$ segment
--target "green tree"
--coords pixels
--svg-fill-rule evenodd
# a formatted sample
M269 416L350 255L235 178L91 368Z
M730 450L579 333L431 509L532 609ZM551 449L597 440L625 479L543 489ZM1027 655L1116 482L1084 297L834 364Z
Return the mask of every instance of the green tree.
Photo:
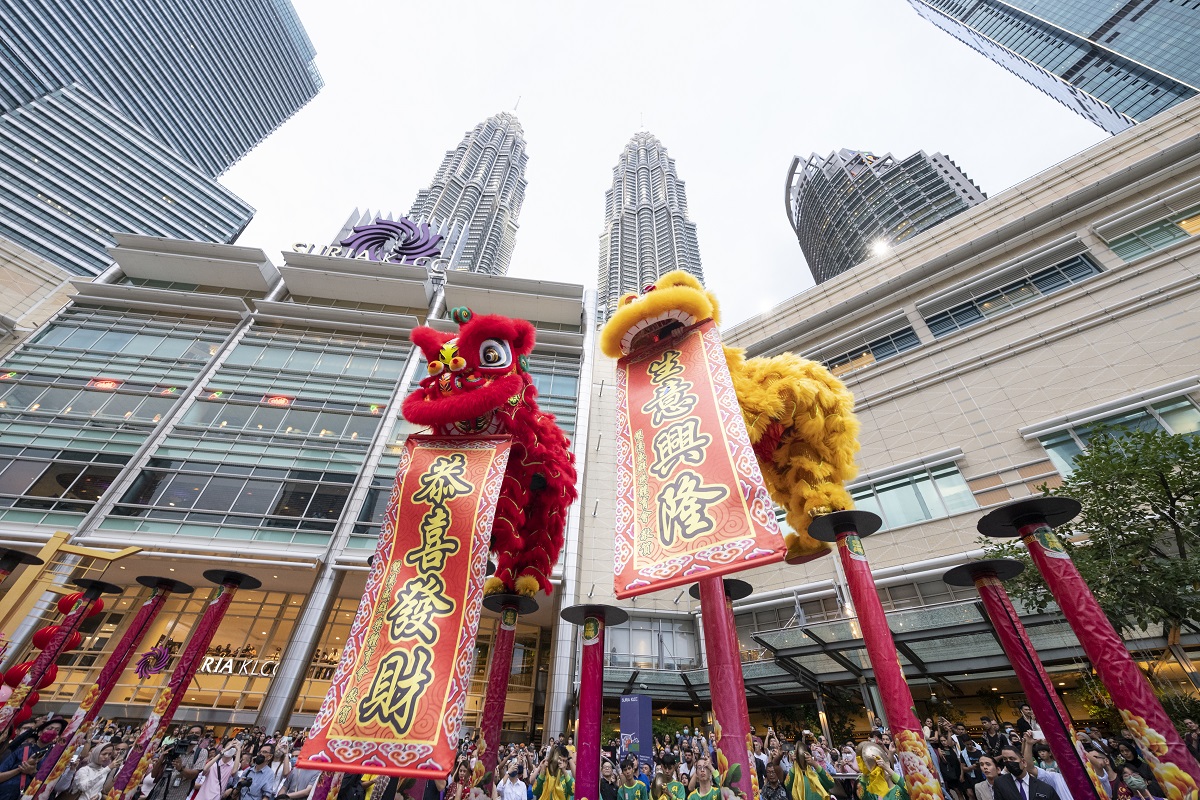
M1129 632L1162 623L1171 641L1176 641L1183 621L1200 620L1200 474L1200 436L1189 434L1170 435L1162 431L1100 431L1091 436L1087 451L1076 457L1073 471L1057 489L1041 488L1048 495L1073 497L1083 505L1081 515L1057 530L1060 540L1095 595L1102 609L1118 630ZM1030 561L1026 548L1017 540L1000 541L984 540L987 557L1014 557L1026 562L1027 569L1007 586L1011 594L1031 610L1041 613L1054 599Z

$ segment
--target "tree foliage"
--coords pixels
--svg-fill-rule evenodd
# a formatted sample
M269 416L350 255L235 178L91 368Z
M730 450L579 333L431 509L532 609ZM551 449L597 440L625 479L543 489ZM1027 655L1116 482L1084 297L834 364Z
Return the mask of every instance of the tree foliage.
M1059 537L1107 616L1119 630L1130 631L1161 623L1169 631L1176 631L1182 622L1200 618L1200 436L1189 434L1170 435L1162 431L1109 431L1098 431L1090 440L1088 450L1076 457L1074 471L1057 489L1042 488L1049 495L1073 497L1083 505L1079 517L1058 529ZM1027 569L1007 586L1011 594L1032 611L1042 612L1053 599L1036 569L1032 567L1026 548L1017 540L999 541L985 540L986 557L1015 557L1025 562Z

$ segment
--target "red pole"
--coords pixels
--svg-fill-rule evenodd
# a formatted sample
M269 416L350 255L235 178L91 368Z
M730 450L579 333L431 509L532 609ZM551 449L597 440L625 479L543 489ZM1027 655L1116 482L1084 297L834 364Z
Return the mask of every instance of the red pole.
M42 761L35 779L27 786L23 796L24 800L47 800L58 780L69 765L70 755L86 738L101 709L132 657L166 602L168 595L174 592L192 592L192 586L172 579L153 577L138 577L139 583L153 588L154 592L139 610L113 651L97 679L80 703L79 707L67 724L62 736Z
M479 731L481 740L480 758L484 774L493 776L485 791L495 784L495 776L509 680L511 671L517 619L519 614L532 612L537 607L532 598L511 594L497 594L484 597L484 607L499 612L500 618L492 644L488 669L487 687L482 711Z
M1081 506L1075 499L1050 497L1019 501L991 512L978 522L980 532L992 537L1020 537L1101 681L1108 690L1126 725L1170 800L1195 800L1199 795L1200 765L1187 749L1141 670L1126 649L1124 644L1053 531L1053 527L1068 521L1079 513Z
M867 651L895 745L899 753L901 768L911 800L942 800L943 795L925 739L914 709L914 702L899 662L897 652L860 538L878 530L882 521L876 515L860 511L843 511L815 518L808 533L819 540L836 543Z
M582 649L577 734L575 794L578 800L600 800L600 764L605 644L605 630L608 625L620 625L628 619L628 613L614 606L584 604L562 609L560 616L566 621L582 626Z
M1001 581L1015 576L1023 570L1021 562L1008 559L994 559L964 565L949 571L942 577L948 584L959 586L975 586L1003 649L1011 663L1037 719L1042 722L1042 730L1074 800L1108 800L1078 746L1070 716L1044 668Z
M192 633L165 689L153 708L150 717L143 725L112 787L106 795L106 800L120 800L128 788L139 784L154 756L153 744L160 738L158 734L170 723L186 692L238 588L256 589L262 582L244 574L219 570L210 570L203 573L206 579L221 584L217 594L205 610Z
M705 577L698 582L698 594L701 604L708 673L717 737L718 760L723 756L726 763L719 766L722 774L722 785L740 792L744 798L758 798L756 774L753 768L747 701L740 657L740 647L732 611L732 601L748 595L752 589L747 582L732 579L723 581L720 577ZM740 777L730 785L723 775L735 765L739 766Z
M34 689L65 650L68 641L94 606L102 593L115 593L120 591L120 587L100 581L90 580L81 580L74 583L85 591L83 595L36 658L18 686L14 690L5 706L0 709L0 740L8 733L13 718L27 702L29 693Z

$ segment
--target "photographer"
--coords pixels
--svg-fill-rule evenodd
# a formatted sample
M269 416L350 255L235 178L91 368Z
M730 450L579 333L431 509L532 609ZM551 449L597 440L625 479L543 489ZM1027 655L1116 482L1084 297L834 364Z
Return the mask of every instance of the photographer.
M231 794L230 789L236 772L241 751L241 742L227 741L207 763L197 781L197 791L193 800L218 800Z
M199 744L204 729L198 725L192 725L188 729L184 738L173 741L169 747L164 745L151 770L155 783L148 800L186 800L192 792L196 778L208 760L208 751Z
M275 780L274 775L268 764L271 748L264 745L253 759L253 766L244 772L236 785L235 798L242 800L274 800L274 794Z

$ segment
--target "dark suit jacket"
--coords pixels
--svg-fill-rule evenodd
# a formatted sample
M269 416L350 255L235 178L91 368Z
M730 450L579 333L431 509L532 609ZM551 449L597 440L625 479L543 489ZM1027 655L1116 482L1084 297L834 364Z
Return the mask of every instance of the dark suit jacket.
M1020 792L1013 777L1007 774L1002 774L996 778L993 787L995 800L1022 800ZM1061 800L1054 788L1040 779L1031 777L1029 781L1028 792L1028 800Z

